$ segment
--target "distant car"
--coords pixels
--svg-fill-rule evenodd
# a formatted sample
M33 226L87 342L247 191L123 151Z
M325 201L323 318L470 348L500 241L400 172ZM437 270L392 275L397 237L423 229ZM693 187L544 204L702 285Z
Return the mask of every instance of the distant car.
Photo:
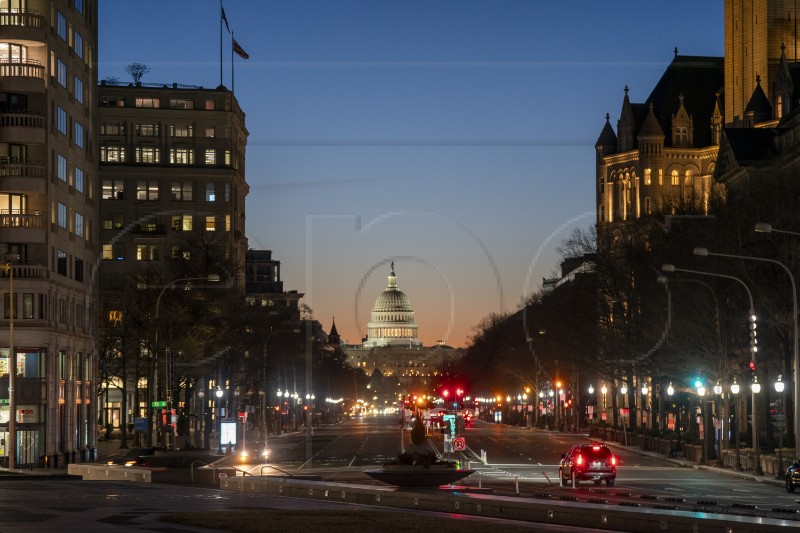
M133 447L123 454L109 458L107 462L108 465L137 466L146 466L147 464L148 457L155 455L155 447Z
M608 447L602 444L594 443L574 446L566 454L562 454L559 468L560 486L566 486L570 482L573 487L577 487L580 481L593 481L595 485L600 485L604 480L609 488L615 484L617 459Z
M800 461L796 460L787 468L785 475L785 484L787 492L794 492L797 487L800 486Z
M249 447L237 451L238 462L242 464L255 464L267 462L269 460L270 452L269 448L259 443Z

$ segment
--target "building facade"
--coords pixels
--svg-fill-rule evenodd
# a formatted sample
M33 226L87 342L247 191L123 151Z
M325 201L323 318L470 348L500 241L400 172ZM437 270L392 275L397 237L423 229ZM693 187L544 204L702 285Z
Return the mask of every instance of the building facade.
M179 278L187 278L185 271L170 271L168 264L183 261L188 266L197 261L214 261L201 275L216 274L238 289L244 291L247 244L245 229L245 202L249 189L245 176L245 154L248 132L245 125L245 116L232 92L224 87L214 89L174 84L119 83L106 80L99 84L98 143L100 186L98 193L101 262L100 273L102 300L100 327L107 338L124 336L122 316L132 288L131 275L135 273L143 289L159 288ZM121 398L119 379L112 380L103 399L102 424L115 430L123 423L131 424L134 417L143 417L148 409L146 396L140 393L136 403L135 386L128 384L128 398ZM200 252L214 255L199 257Z
M88 458L96 444L96 382L97 360L94 348L97 249L97 147L94 142L97 98L97 3L90 0L11 0L0 2L0 247L3 311L0 321L0 455L7 465L59 465ZM13 393L9 391L10 370L13 374Z

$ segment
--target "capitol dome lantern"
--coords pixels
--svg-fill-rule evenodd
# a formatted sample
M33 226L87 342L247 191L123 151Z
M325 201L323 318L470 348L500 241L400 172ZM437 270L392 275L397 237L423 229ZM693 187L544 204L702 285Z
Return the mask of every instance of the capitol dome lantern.
M408 297L397 288L397 279L392 262L386 290L377 298L371 314L371 320L368 325L368 332L367 339L364 343L365 348L397 346L410 347L417 347L423 344L417 337L417 325L414 319L414 312Z

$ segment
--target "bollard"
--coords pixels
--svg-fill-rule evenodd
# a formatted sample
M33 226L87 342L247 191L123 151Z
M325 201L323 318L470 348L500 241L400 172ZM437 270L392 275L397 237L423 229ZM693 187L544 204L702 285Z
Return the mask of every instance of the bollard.
M515 494L518 495L519 495L519 490L518 475L515 475Z
M479 472L479 489L483 488L482 487L482 472Z

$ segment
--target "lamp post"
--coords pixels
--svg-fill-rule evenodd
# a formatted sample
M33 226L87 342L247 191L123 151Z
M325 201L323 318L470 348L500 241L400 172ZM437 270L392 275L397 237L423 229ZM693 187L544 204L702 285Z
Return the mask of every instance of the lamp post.
M749 317L750 327L752 362L755 364L757 349L754 336L755 320L754 303L752 293L750 289L745 282L735 276L692 270L678 268L671 264L664 264L661 271L668 272L682 272L700 275L729 279L736 281L746 290L750 302ZM758 428L757 423L757 414L755 411L757 391L752 387L752 403L754 410L752 418L752 426L754 443L757 443ZM754 472L758 475L763 475L759 461ZM695 254L699 255L703 255L702 250L706 249L695 248ZM760 384L757 389L760 390Z
M705 404L705 398L706 389L701 382L697 387L697 394L698 394L701 412L701 416L703 431L703 448L702 461L704 465L708 464L709 434L707 423L707 410Z
M784 475L784 465L782 453L783 441L783 436L785 424L785 413L783 395L785 384L782 380L782 376L780 374L774 385L776 392L780 395L781 403L781 412L782 418L780 422L779 433L779 446L778 448L779 464L778 472L776 474L776 479L782 479Z
M602 394L602 405L603 409L602 414L606 415L606 419L607 419L606 409L607 401L607 394L608 390L605 384L603 384L600 390ZM601 422L602 421L608 421L603 419L601 414Z
M165 373L166 395L166 407L168 419L169 432L165 431L164 436L166 449L170 449L174 444L172 424L171 418L172 412L173 375L171 351L166 349ZM154 342L155 364L157 367L160 301L166 290L174 286L178 283L196 281L206 281L212 283L220 282L220 276L215 274L211 274L204 278L195 277L179 278L171 281L162 288L156 300L155 313L155 325ZM154 415L152 402L157 400L151 396L149 420L152 420ZM153 441L150 432L148 432L148 445ZM155 392L148 382L152 395L155 396Z
M10 260L19 260L18 254L10 254L5 256L5 262L0 264L0 268L8 272L9 276L9 351L8 362L9 384L8 389L9 397L8 443L7 447L9 460L8 465L10 470L16 468L16 454L17 444L16 421L16 401L15 388L17 373L17 363L16 350L14 344L13 332L14 326L15 302L13 288L13 265Z
M753 432L753 449L754 447L756 465L754 471L755 475L763 475L763 471L760 462L760 448L758 440L757 409L757 396L761 389L761 385L757 382L757 376L754 376L754 380L751 385L752 395L752 410Z
M222 454L222 437L221 433L222 423L221 418L222 408L220 404L224 393L218 384L215 393L216 400L217 422L217 429L218 451L219 454Z
M676 414L675 418L673 431L677 437L678 443L680 441L679 418ZM667 388L667 393L670 403L670 408L672 404L672 398L675 392L672 382L670 382ZM674 455L672 449L670 455L670 456ZM677 453L677 444L674 449Z
M798 339L798 311L797 288L795 279L790 269L783 263L773 259L758 257L729 254L714 253L703 247L697 247L693 250L695 255L725 257L771 263L780 266L787 274L791 283L792 292L793 314L793 369L795 374L794 383L794 431L795 443L800 443L800 409L797 408L800 404L800 379L797 379L800 371L800 345ZM776 230L766 223L756 224L755 231L762 233L777 232L786 233L794 235L800 235L796 233L780 230Z
M740 387L735 378L730 388L731 392L735 398L736 412L734 419L735 423L735 447L736 459L735 470L742 471L740 455L739 437L739 418L740 418L738 402L738 395L740 391Z
M647 406L647 402L649 390L647 385L648 384L644 383L641 388L642 398L640 412L641 410L641 422L642 430L646 430L647 420L647 415L645 414L645 410Z
M199 439L195 439L200 449L205 449L205 391L202 383L197 393L200 405L200 412L198 421L196 424L196 434L199 430L200 435Z
M715 398L720 401L714 405L719 405L719 414L720 426L719 430L715 429L715 437L717 445L716 462L716 466L720 467L724 466L722 458L724 417L722 415L722 399L723 389L718 379L713 388ZM717 416L713 418L716 420Z

